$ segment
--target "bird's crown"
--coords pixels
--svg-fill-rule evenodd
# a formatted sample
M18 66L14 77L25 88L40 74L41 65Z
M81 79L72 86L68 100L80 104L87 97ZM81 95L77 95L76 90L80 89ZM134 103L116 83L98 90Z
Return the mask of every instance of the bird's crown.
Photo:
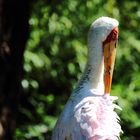
M113 29L119 25L119 22L115 19L108 17L101 17L99 18L93 22L90 28L89 33L91 37L93 33L95 37L96 34L96 37L100 37L101 41L104 41L109 34Z

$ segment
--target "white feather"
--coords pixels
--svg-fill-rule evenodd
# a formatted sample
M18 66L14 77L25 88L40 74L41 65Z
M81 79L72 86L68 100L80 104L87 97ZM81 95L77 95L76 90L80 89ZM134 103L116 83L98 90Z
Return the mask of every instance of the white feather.
M102 51L102 43L106 38L112 30L114 28L118 26L118 21L114 19L106 17L101 17L94 22L91 26L88 37L88 60L86 68L84 73L76 88L73 92L68 101L56 125L53 133L52 140L118 140L119 136L122 131L119 122L120 119L114 110L116 108L120 109L120 107L113 103L117 98L117 97L106 95L104 95L104 85L103 81L104 67Z
M119 117L115 111L113 110L116 108L121 108L112 102L118 98L114 96L104 95L97 95L97 93L93 94L93 92L89 91L84 92L84 90L82 90L81 94L76 96L71 96L71 97L66 105L64 110L60 118L61 118L57 123L53 136L52 140L107 140L105 139L114 140L118 140L119 138L120 133L122 132L121 127L119 123Z

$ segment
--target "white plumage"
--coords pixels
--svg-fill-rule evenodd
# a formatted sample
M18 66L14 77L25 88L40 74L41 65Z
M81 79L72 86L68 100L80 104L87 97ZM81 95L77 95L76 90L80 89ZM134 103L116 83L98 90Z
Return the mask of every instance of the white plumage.
M58 120L53 133L52 140L118 140L119 136L122 131L119 122L119 118L115 111L114 113L114 108L121 108L112 102L117 99L117 97L111 96L107 93L104 93L105 89L104 88L104 79L105 69L103 51L103 43L114 28L118 26L118 21L114 19L107 17L101 17L94 22L91 26L88 36L88 61L83 75L76 88L73 92L68 101L59 119Z

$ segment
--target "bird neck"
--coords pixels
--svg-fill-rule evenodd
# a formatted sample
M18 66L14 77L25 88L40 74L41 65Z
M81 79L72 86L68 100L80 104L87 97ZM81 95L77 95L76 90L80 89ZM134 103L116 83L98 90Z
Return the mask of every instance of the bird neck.
M91 46L91 48L89 45L88 60L88 61L83 75L80 80L78 84L78 87L85 88L83 87L87 88L88 86L88 88L93 90L97 92L97 94L103 94L104 90L104 61L102 51L102 43L97 43L99 44L93 44L97 46L95 47Z

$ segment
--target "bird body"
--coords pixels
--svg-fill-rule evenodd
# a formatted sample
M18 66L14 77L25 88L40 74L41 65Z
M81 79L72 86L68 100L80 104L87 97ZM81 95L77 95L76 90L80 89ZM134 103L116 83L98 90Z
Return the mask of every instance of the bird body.
M77 85L77 86L71 95L66 105L57 122L53 133L52 140L118 140L119 136L122 131L119 122L119 118L114 109L121 108L112 102L118 98L110 95L111 82L112 78L114 62L115 58L114 56L116 51L116 41L118 37L118 29L116 28L118 25L118 21L114 19L107 17L101 17L94 22L91 26L88 36L88 61L83 75Z

